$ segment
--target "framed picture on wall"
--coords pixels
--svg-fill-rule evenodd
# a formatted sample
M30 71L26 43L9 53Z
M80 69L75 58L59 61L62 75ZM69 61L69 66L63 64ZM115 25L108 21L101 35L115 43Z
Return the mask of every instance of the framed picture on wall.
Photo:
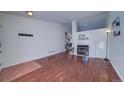
M113 36L115 37L120 35L120 17L117 17L112 23Z
M79 40L85 40L85 34L80 34L79 36Z

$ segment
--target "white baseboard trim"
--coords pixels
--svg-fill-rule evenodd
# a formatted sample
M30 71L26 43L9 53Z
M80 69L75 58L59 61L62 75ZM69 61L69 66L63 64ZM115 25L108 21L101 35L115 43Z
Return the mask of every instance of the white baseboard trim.
M110 62L117 73L123 83L124 81L124 79L121 75L118 70L114 65L115 64L112 64L111 60Z
M32 58L25 60L16 62L16 63L3 66L3 65L0 67L1 71L4 67L5 68L19 64L27 62L34 60L40 59L43 58L54 55L64 52L66 51L64 50L56 52L55 53L49 54L45 56L40 57L40 56Z

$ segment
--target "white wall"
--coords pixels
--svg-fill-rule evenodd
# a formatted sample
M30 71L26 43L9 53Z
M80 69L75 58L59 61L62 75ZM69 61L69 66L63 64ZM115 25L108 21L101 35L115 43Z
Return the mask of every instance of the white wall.
M2 27L1 29L2 23L1 25L2 18L0 18L0 43L2 43ZM2 57L2 52L0 54L0 64L2 65L3 64ZM0 51L2 51L2 46L1 45ZM0 70L2 67L3 66L0 66Z
M110 54L109 52L110 56L109 54L110 58L110 61L120 76L123 81L124 81L124 12L111 12L109 16L109 22L108 20L109 24L110 27L113 21L116 17L120 17L120 23L121 35L117 37L113 37L113 30L110 34L110 39L109 37L110 42L109 40L110 44L109 43L110 47L109 45L110 52L109 50Z
M0 43L2 42L2 38L1 27L1 23L0 25ZM2 54L0 52L0 68L1 70L2 58ZM0 46L0 51L2 51L2 48Z
M105 58L106 56L106 34L107 36L106 32L106 28L102 29L98 29L92 30L87 31L77 32L77 37L81 34L85 34L86 37L88 37L88 40L81 40L77 39L77 44L80 45L89 45L89 57L90 57Z
M44 57L64 51L64 33L66 29L62 26L62 25L49 22L33 19L22 17L11 15L4 14L0 14L0 24L2 24L2 27L1 27L3 34L2 33L3 39L2 44L3 48L2 51L3 49L2 59L3 63L3 67L5 67L23 62L24 62L40 58ZM35 35L32 37L24 37L18 36L18 33L29 33Z

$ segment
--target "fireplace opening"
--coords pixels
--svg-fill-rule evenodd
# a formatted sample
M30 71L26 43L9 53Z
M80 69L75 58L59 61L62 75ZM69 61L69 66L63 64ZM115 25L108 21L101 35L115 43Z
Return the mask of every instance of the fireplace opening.
M77 45L77 54L87 56L89 56L89 46L87 45Z

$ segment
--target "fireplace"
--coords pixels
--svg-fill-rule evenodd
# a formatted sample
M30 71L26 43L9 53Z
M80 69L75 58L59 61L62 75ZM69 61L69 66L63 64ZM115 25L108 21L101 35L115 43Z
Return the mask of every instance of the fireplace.
M89 56L89 46L87 45L77 45L77 54L82 55Z

